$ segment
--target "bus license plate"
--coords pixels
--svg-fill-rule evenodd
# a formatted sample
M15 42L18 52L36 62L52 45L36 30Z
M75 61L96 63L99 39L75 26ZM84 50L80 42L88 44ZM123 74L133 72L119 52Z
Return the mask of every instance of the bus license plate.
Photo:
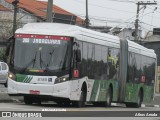
M30 90L29 92L30 94L39 95L40 93L40 91L34 90Z

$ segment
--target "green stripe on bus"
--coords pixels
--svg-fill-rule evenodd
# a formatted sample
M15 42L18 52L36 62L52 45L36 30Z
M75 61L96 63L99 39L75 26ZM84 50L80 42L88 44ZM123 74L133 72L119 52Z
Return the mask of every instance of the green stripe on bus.
M25 82L28 83L32 80L32 77L28 76L28 77Z
M29 78L30 77L26 77L26 78L23 82L27 83L28 80Z
M98 93L97 93L99 85L100 84L100 80L95 80L93 86L92 90L91 95L90 101L95 101L96 97L97 94L100 94Z
M25 80L29 77L26 76L24 80L21 82L25 82Z
M16 74L16 81L19 82L23 82L27 77L27 75Z
M30 83L33 77L29 77L29 80L26 82Z
M151 102L153 98L154 87L150 85L147 85L142 83L138 84L134 83L127 83L126 86L125 101L126 102L137 102L138 96L140 89L141 87L143 90L143 102Z
M101 101L105 102L106 101L106 97L110 83L114 89L113 90L113 100L116 101L117 101L118 97L118 81L116 80L95 80L93 86L92 90L91 95L90 101L99 101L103 102ZM97 98L98 96L98 100Z

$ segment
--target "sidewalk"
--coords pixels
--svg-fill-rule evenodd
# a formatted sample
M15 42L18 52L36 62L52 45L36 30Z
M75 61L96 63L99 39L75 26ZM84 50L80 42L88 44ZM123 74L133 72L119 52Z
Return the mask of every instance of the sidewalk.
M160 94L156 94L154 99L151 103L153 104L160 105Z
M156 94L154 100L152 102L148 103L143 103L143 107L160 107L160 94Z

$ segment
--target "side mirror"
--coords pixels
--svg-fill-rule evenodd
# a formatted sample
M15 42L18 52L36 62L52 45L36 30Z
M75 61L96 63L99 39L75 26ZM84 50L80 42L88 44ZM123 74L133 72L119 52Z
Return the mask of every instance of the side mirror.
M10 50L10 49L14 44L13 43L15 39L13 35L12 37L9 38L8 41L6 48L6 52L5 55L8 56L9 56Z
M78 48L76 51L76 60L77 62L81 62L81 52Z

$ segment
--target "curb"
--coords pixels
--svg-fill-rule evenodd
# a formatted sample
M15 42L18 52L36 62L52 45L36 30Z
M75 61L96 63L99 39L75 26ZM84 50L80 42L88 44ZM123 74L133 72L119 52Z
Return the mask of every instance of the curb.
M3 99L4 100L0 100L0 103L8 103L15 102L13 100Z
M160 105L150 104L142 104L141 106L142 108L147 107L151 107L160 108ZM124 104L116 103L111 103L112 106L126 106Z
M15 98L11 99L0 99L0 103L18 103L23 102L17 99L13 99Z
M160 105L156 105L146 104L142 104L141 107L151 107L160 108Z

